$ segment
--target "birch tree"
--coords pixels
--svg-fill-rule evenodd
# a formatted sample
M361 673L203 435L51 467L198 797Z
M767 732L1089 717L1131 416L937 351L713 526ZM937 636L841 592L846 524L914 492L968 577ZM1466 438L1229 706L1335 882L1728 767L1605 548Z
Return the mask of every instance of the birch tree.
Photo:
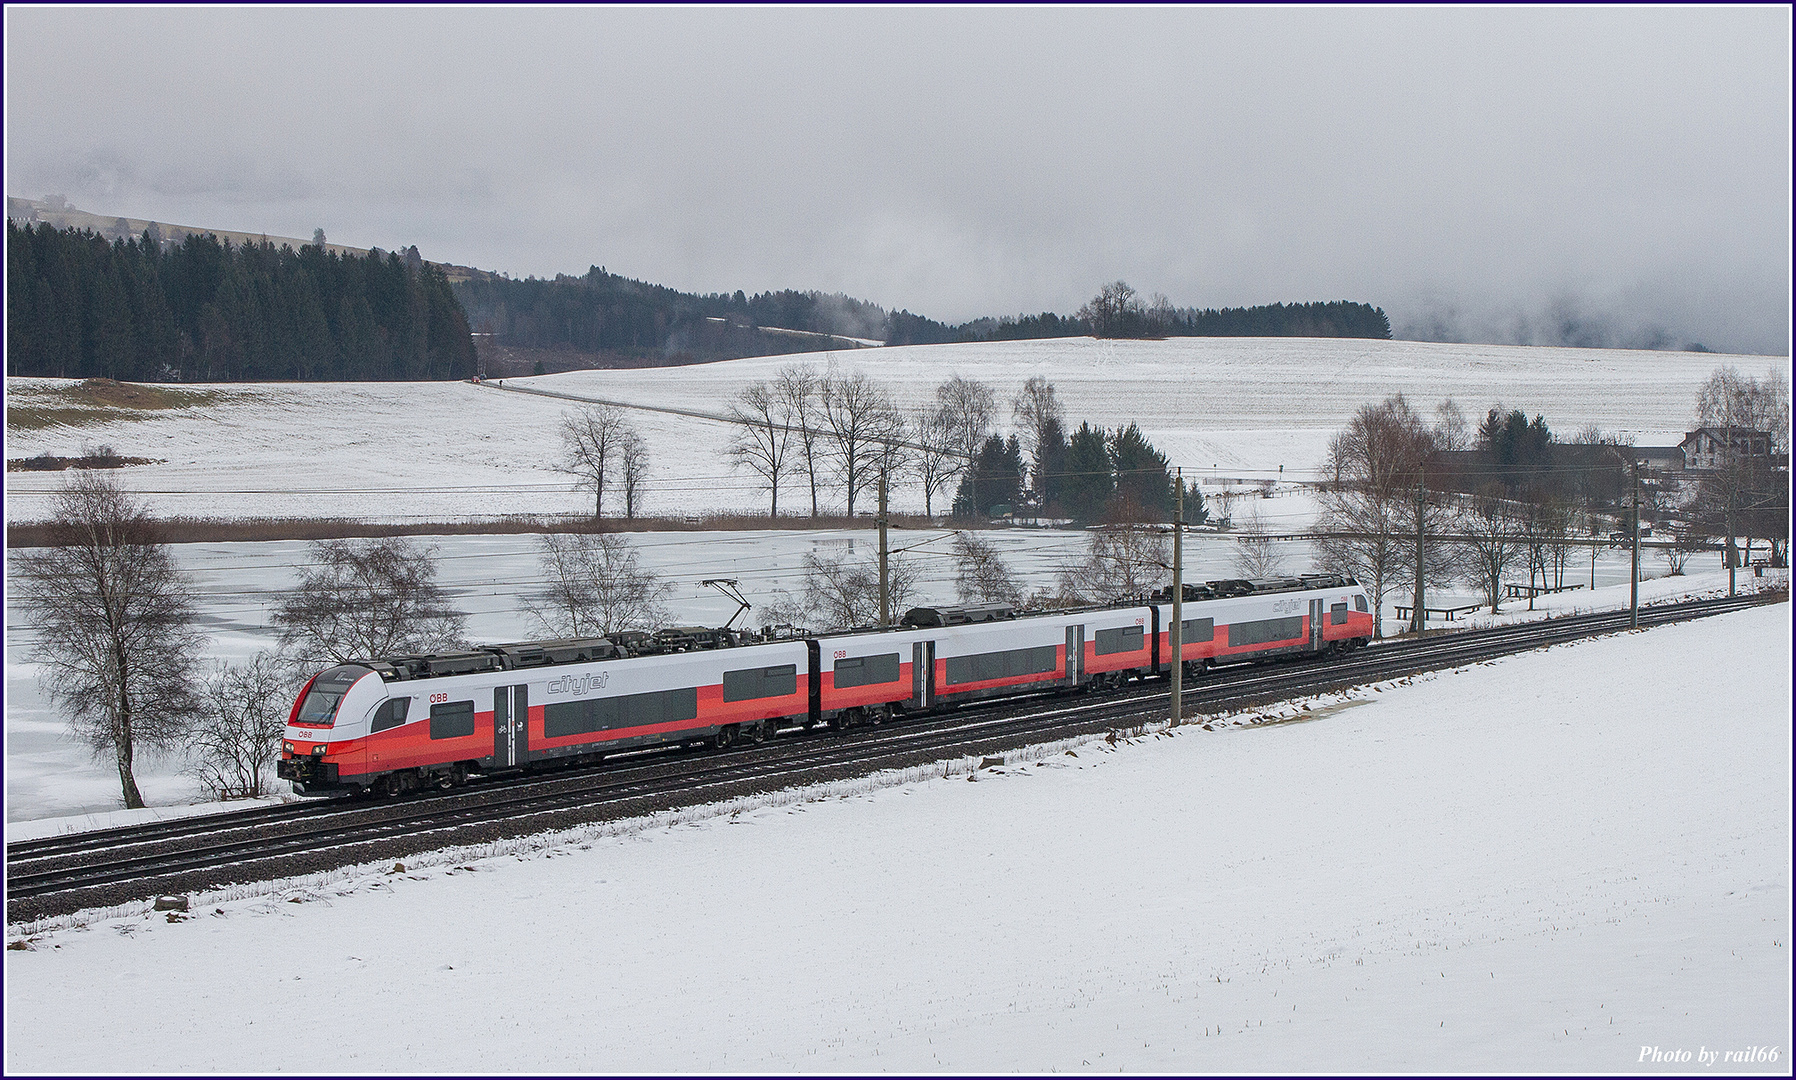
M199 707L195 666L204 638L193 628L193 601L153 520L109 477L84 471L65 482L53 501L49 546L12 552L12 587L37 636L33 651L47 695L66 715L73 734L100 759L110 757L116 767L126 809L145 805L133 773L139 747L166 749L176 746L192 725Z
M622 535L611 533L583 533L575 534L545 534L538 539L543 585L525 597L524 609L545 634L556 639L604 636L628 629L653 630L665 624L670 617L661 602L671 593L671 585L641 565L638 555Z
M330 540L311 543L312 565L273 613L272 619L281 630L281 649L301 665L316 667L364 659L455 650L465 645L465 616L451 608L447 593L436 581L435 546L424 547L403 536L368 540Z

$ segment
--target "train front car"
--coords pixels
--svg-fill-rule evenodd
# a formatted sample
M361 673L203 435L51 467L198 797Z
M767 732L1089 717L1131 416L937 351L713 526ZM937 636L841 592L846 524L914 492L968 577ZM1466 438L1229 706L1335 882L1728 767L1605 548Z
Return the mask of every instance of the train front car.
M291 710L284 737L276 775L293 783L295 793L312 795L359 790L361 785L355 778L365 773L370 715L388 696L384 682L372 668L356 664L343 664L322 671L306 684Z

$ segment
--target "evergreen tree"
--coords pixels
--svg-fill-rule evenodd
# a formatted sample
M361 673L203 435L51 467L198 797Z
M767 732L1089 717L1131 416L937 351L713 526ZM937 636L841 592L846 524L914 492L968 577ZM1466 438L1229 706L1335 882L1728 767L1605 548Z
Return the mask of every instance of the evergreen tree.
M1037 489L1035 494L1044 515L1055 515L1059 513L1062 494L1068 462L1069 448L1059 417L1049 417L1043 425L1037 452Z
M973 468L963 477L954 501L954 511L957 516L972 514L990 515L996 507L1005 506L1015 509L1021 500L1024 466L1020 441L1014 434L1006 440L992 434L983 444L975 458ZM975 491L979 505L974 505Z
M9 374L82 378L223 380L273 378L333 379L462 378L474 372L474 353L467 322L440 267L378 252L363 257L334 255L313 244L296 251L261 241L234 247L208 234L165 247L152 232L108 242L94 233L7 222L7 361Z
M1109 451L1116 478L1115 491L1108 508L1112 520L1131 521L1169 521L1172 512L1173 482L1167 459L1144 437L1134 422L1112 435Z
M1095 521L1102 517L1106 505L1116 489L1109 450L1103 427L1094 428L1088 423L1083 423L1068 442L1065 467L1059 487L1060 505L1066 515L1080 521Z

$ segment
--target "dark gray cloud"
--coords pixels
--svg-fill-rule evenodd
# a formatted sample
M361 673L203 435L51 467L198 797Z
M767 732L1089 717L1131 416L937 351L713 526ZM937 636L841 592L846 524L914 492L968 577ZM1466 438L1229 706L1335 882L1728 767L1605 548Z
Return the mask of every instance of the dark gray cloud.
M56 192L95 212L303 237L321 225L335 241L392 248L416 242L429 257L524 275L582 271L590 264L692 290L808 288L843 292L946 319L1074 307L1116 277L1189 306L1351 298L1383 305L1400 331L1516 339L1578 322L1611 343L1700 341L1714 349L1786 353L1789 347L1790 13L1789 8L1378 9L169 9L7 8L7 193L32 197Z

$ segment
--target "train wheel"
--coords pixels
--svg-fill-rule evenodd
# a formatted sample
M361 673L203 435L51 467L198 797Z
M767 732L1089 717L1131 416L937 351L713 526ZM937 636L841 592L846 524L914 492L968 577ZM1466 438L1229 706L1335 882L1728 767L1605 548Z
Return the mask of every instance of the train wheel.
M725 749L729 747L736 741L737 729L736 725L726 725L719 730L713 738L713 746L718 749Z
M753 727L751 738L755 744L764 744L771 737L774 730L774 720L765 720Z

